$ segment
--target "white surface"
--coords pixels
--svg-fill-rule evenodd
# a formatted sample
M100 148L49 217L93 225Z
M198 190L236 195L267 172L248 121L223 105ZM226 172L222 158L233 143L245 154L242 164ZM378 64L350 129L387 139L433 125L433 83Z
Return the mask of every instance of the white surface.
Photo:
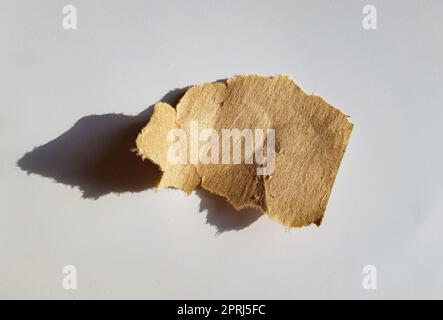
M441 40L443 5L442 1L371 1L378 8L378 30L366 32L361 26L363 1L69 1L78 9L78 31L66 31L61 28L63 1L10 1L0 0L0 150L0 298L381 298L443 298L442 169L443 154L441 144L443 48ZM171 190L115 194L109 193L97 199L84 199L80 190L36 174L28 175L15 164L25 153L60 136L84 116L109 113L138 114L172 89L251 72L264 75L289 74L307 91L319 94L351 116L355 128L336 181L322 227L287 230L264 215L246 227L224 219L223 211L233 219L226 206L216 203L210 213L200 209L200 197ZM68 292L62 288L62 266L74 264L78 272L78 290ZM378 290L368 291L362 288L362 267L367 264L376 265L378 273Z

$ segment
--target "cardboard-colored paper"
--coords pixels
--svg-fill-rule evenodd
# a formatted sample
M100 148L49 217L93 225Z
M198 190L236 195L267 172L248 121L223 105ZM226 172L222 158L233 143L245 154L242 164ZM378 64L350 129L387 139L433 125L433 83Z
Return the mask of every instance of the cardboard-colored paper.
M181 99L175 108L166 103L160 102L155 105L154 112L149 122L139 135L136 142L138 154L144 159L149 159L158 165L163 173L158 188L177 188L189 193L200 187L225 198L237 209L248 207L258 208L288 227L297 227L321 223L338 169L347 145L353 126L348 120L347 116L320 97L307 94L288 76L265 77L254 75L233 77L225 82L208 83L191 87ZM210 128L220 132L224 129L275 129L275 169L270 175L257 175L258 163L249 164L209 164L195 163L171 164L167 157L171 142L166 138L171 129L178 128L190 133L190 121L198 121L199 129Z

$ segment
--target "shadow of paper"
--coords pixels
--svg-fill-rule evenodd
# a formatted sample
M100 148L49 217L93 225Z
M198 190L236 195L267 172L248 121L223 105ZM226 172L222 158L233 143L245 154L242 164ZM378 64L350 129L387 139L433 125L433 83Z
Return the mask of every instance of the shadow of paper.
M152 108L135 117L119 114L92 115L84 117L75 123L73 127L55 139L43 145L24 155L18 162L18 166L25 171L53 179L57 182L80 188L83 197L95 199L112 192L116 193L141 191L154 186L160 175L158 168L148 161L141 161L133 151L135 139L139 131L146 123Z
M120 114L88 115L82 118L76 122L72 128L53 140L32 150L17 161L18 167L29 174L37 174L51 179L59 183L79 188L83 198L96 199L111 193L139 192L154 187L161 177L161 173L156 165L147 160L142 161L133 150L135 146L135 139L142 128L148 123L153 111L153 106L149 106L146 110L135 116ZM235 211L225 200L207 193L198 191L198 195L201 199L200 212L207 211L207 223L216 227L218 233L245 228L259 218L245 218L250 214ZM171 90L160 100L175 106L188 88Z
M259 219L264 214L260 211L252 208L244 209L237 211L224 198L211 193L203 189L197 189L196 194L201 198L200 207L200 212L207 211L206 219L206 223L215 227L217 231L216 234L218 235L226 231L236 230L240 230L247 227Z

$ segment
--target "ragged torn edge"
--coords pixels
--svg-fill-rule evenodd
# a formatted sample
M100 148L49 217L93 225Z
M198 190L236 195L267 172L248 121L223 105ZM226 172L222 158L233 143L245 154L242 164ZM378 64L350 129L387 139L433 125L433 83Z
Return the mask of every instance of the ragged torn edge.
M167 103L163 102L158 102L155 106L154 113L148 124L157 121L156 117L162 112L171 112L173 115L174 123L169 126L170 129L173 126L179 127L180 125L177 121L177 110L181 102L190 89L206 86L208 83L198 85L189 87L174 107ZM202 178L194 164L188 164L189 167L185 170L192 170L196 178L191 181L185 186L177 186L162 184L163 176L157 184L156 189L171 188L179 189L189 194L198 188L202 188ZM237 210L245 208L255 208L267 213L267 204L266 198L260 199L260 204L246 203L239 205L223 194L215 193L215 194L224 198ZM268 215L272 218L283 224L288 228L295 227L306 226L313 223L319 226L324 218L325 206L321 215L315 220L294 224L286 221L277 215ZM157 165L164 176L166 169L162 165L160 161L154 157L150 157L143 153L141 146L142 142L140 139L147 127L145 127L139 135L136 142L137 146L137 154L144 160L148 159ZM342 111L330 104L320 96L305 93L288 74L283 76L265 77L269 79L280 78L287 78L306 96L321 98L328 106L336 110L347 118L349 118L349 115L345 115ZM215 85L223 85L226 89L232 81L233 82L240 78L247 77L261 77L257 75L249 75L247 76L235 76L226 80L221 80L211 83ZM349 122L349 131L348 136L344 144L343 155L348 144L350 134L354 125ZM327 205L337 173L333 177L330 189L326 196L326 205ZM340 166L342 158L341 156L338 163L337 171ZM262 183L263 189L267 187ZM264 177L259 177L259 179L264 179ZM212 191L204 188L212 193Z

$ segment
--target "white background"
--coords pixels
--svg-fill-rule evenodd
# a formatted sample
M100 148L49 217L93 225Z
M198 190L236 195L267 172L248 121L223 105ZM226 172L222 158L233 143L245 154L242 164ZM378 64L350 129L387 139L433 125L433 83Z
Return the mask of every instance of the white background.
M441 34L443 27L443 3L439 1L372 1L378 11L378 30L366 31L362 27L364 1L69 1L0 1L0 298L282 298L443 298L442 169L443 154L441 144L443 48ZM173 89L247 73L266 75L289 74L308 92L318 94L350 115L355 127L337 178L322 226L288 230L267 217L248 211L241 218L227 205L204 194L187 195L175 190L106 193L96 199L82 196L81 187L64 183L55 183L51 169L61 174L77 161L97 152L88 142L102 127L103 114L126 114L116 118L124 121L144 110ZM78 126L71 140L60 139L41 150L43 160L33 165L45 167L47 175L28 174L16 164L27 153L70 131L81 118L95 114L84 133ZM68 31L62 29L62 9L65 4L76 5L78 17L78 30ZM78 274L78 290L67 291L62 288L62 267L69 264L76 265ZM378 288L369 292L362 287L362 268L369 264L377 266Z

